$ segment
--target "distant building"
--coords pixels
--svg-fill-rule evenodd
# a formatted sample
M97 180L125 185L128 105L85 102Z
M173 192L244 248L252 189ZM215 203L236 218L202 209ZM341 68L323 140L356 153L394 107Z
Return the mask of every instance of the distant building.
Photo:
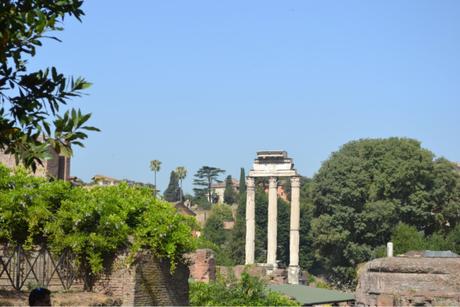
M70 179L70 157L65 157L56 153L53 149L49 149L49 154L50 158L42 161L43 165L38 164L36 171L32 175L39 177L50 177L67 181L71 180ZM1 163L12 169L14 169L18 167L14 156L10 154L5 154L4 151L0 151L0 163Z
M91 178L92 182L94 185L105 186L112 186L117 184L121 182L122 181L111 177L110 177L102 175L96 175Z
M287 202L289 202L289 198L287 194L282 185L278 185L277 188L277 196ZM265 191L268 195L268 187L267 188L266 186Z
M149 183L145 183L127 179L118 179L103 175L96 175L92 177L92 184L89 185L108 186L113 186L120 183L124 182L131 186L141 186L148 187L152 189L154 188L154 185Z
M226 183L224 180L223 182L215 183L211 185L211 194L216 196L215 201L217 203L224 203L224 196ZM233 178L232 179L232 187L234 191L238 193L239 191L239 181Z
M194 218L197 214L184 202L180 202L180 201L175 203L175 207L178 213L182 215L189 216L193 216Z

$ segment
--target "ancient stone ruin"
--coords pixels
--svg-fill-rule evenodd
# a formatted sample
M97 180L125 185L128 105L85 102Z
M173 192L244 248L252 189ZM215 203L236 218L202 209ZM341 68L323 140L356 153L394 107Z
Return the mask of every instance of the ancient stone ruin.
M245 255L245 265L254 265L255 258L255 178L265 177L269 177L268 206L267 249L267 259L265 265L269 274L273 273L277 268L277 193L278 177L287 177L291 178L291 202L290 225L290 250L289 248L290 261L288 271L288 282L291 284L299 284L300 267L299 264L299 247L300 203L299 199L300 191L300 176L294 168L293 160L287 156L287 152L283 151L259 151L246 180L247 189L246 212L246 232Z
M434 252L430 253L411 253L401 257L391 257L376 259L365 264L359 271L359 278L356 293L356 305L361 306L437 306L441 305L460 306L460 258L454 254Z

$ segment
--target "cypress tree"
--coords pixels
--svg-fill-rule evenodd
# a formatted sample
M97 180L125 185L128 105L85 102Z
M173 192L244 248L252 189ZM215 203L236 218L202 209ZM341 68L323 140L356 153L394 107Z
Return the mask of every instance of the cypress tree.
M227 204L233 204L237 202L237 195L233 187L233 181L231 175L228 175L225 182L224 201Z
M246 185L245 180L246 180L245 176L245 172L244 168L241 168L240 173L239 190L239 195L241 200L241 196L245 196L246 190Z
M167 188L164 193L164 199L167 201L171 202L175 202L180 200L180 195L181 191L179 185L179 179L176 173L177 172L171 171L170 178L170 180Z
M231 240L228 245L229 249L228 252L231 257L235 263L240 264L244 264L245 250L245 238L246 228L245 220L246 198L245 170L242 167L240 172L239 193L239 201L236 218L235 226L232 231Z

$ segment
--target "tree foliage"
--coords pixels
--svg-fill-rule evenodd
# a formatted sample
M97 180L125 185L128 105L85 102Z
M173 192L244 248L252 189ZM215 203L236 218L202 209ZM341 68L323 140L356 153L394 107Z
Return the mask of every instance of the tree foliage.
M87 138L85 131L97 131L99 129L86 125L91 115L82 113L77 109L71 109L62 113L63 106L67 104L71 98L80 96L91 84L82 78L67 78L53 67L31 72L28 68L28 61L35 56L37 49L42 43L45 38L59 40L48 33L63 30L62 26L65 16L73 16L79 20L84 14L81 7L83 1L75 0L64 0L60 1L46 0L31 0L27 1L5 0L0 2L0 149L15 156L17 162L21 162L27 167L31 167L34 171L37 165L48 156L48 147L52 148L58 153L68 156L72 155L72 145L83 146L82 140Z
M238 195L233 186L233 181L231 175L228 175L226 178L225 183L224 198L224 202L227 204L231 204L229 205L236 203Z
M373 255L377 247L384 245L388 242L395 226L400 222L413 226L427 236L437 231L447 232L460 221L459 176L451 163L444 159L435 159L434 154L420 146L420 142L410 139L390 138L388 139L366 139L347 143L339 151L334 153L323 164L313 180L311 193L314 206L311 230L317 257L325 268L337 281L351 281L355 273L354 267L359 263L369 260Z
M460 255L460 245L458 244L460 241L460 225L458 225L448 233L436 232L430 235L426 235L422 232L417 230L416 226L411 226L400 222L395 228L392 234L391 239L394 245L394 252L396 255L403 254L410 251L414 251L433 250L431 251L450 250Z
M237 264L243 264L245 257L245 247L246 225L246 193L245 172L244 168L241 168L240 175L239 189L238 200L238 207L236 212L235 223L234 227L231 232L230 239L228 246L228 253L233 260Z
M180 184L180 190L181 202L183 198L183 192L182 183L185 178L187 175L187 169L183 166L178 166L180 167L176 167L175 172L179 180Z
M208 202L212 202L211 186L215 182L222 182L217 178L226 171L219 168L207 166L202 166L197 172L194 176L193 184L198 187L193 189L195 193L195 198L201 198L206 197Z
M149 165L152 172L154 172L154 195L156 198L156 194L158 190L159 192L157 185L157 172L159 172L161 167L161 161L157 160L151 160Z
M232 278L219 278L217 281L208 283L194 282L190 282L190 292L189 297L191 306L300 306L297 302L276 292L270 291L261 279L250 275L244 271L239 281Z
M224 221L232 221L233 219L231 208L227 205L223 204L217 204L212 207L209 216L203 228L203 238L210 241L219 246L221 246L228 241L229 235L229 231L224 229Z
M27 247L34 245L46 245L55 252L59 253L66 249L74 253L87 288L90 289L95 278L102 269L104 260L113 256L116 251L127 248L134 254L141 248L151 250L156 256L170 259L173 269L184 253L193 250L195 243L192 237L192 228L196 226L193 221L176 213L175 208L168 203L157 200L152 196L150 189L142 187L133 187L123 183L115 186L86 188L80 187L71 187L69 183L58 181L49 182L42 178L29 177L24 169L14 173L0 165L0 242L4 243L25 245Z
M171 171L169 184L163 195L164 199L167 201L172 202L176 202L180 200L181 198L181 190L179 184L179 179L177 176L176 172L172 171Z

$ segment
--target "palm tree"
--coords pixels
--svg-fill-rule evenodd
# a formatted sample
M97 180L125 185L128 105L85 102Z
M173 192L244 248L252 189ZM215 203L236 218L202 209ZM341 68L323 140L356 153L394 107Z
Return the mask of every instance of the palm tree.
M185 167L181 166L180 166L176 168L175 172L177 176L180 181L180 201L182 202L183 199L182 180L186 177L187 173L187 169Z
M150 168L154 173L154 197L156 197L157 187L157 182L156 177L157 173L160 169L161 163L161 161L157 160L154 160L150 161Z

